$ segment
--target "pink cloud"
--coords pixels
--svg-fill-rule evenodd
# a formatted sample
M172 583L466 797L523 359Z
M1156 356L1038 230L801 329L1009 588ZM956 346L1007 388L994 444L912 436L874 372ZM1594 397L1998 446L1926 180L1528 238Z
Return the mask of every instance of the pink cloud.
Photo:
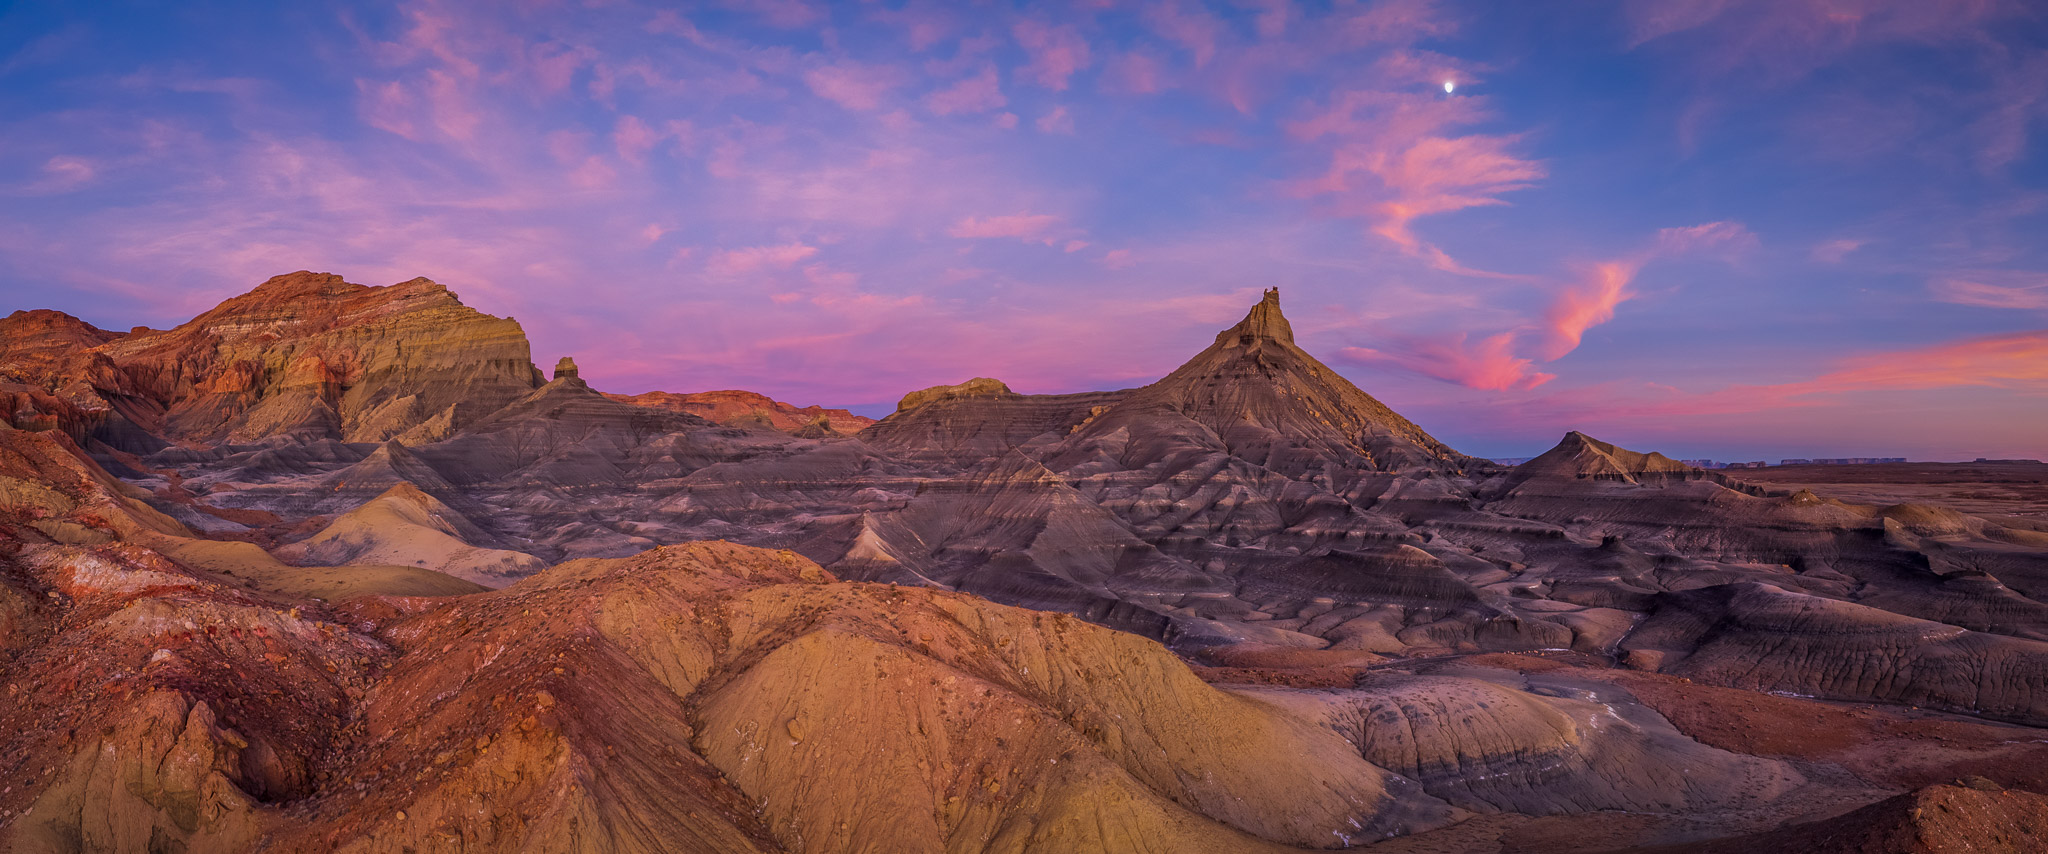
M818 248L800 243L746 247L715 252L706 263L706 271L719 275L743 275L773 270L787 270L817 254Z
M522 58L524 69L537 83L539 91L548 94L558 94L567 90L573 81L576 72L594 58L589 51L556 43L542 43L528 46Z
M892 67L843 62L812 69L804 74L804 81L813 93L851 110L868 111L877 109L888 92L902 83L902 72Z
M1810 257L1817 261L1830 264L1839 264L1850 254L1867 244L1866 240L1845 238L1825 241L1814 246L1810 252Z
M1931 283L1930 288L1936 298L1944 302L1993 308L2028 310L2048 310L2048 274L1986 271L1963 277L1944 278Z
M1263 39L1276 39L1283 36L1294 17L1295 11L1292 0L1256 0L1251 5L1259 9L1255 19L1255 29Z
M1778 76L1800 75L1829 63L1846 51L1861 45L1891 42L1935 43L1968 38L1986 21L2013 13L2018 6L1999 0L1630 0L1623 8L1631 48L1664 39L1683 37L1708 47L1704 55L1708 70L1720 73L1754 68Z
M1091 63L1090 46L1077 29L1071 26L1046 24L1030 19L1017 21L1012 32L1031 58L1026 70L1043 86L1058 91L1067 90L1071 76Z
M1997 172L2021 160L2029 154L2030 128L2048 113L2048 54L2034 52L2020 58L1995 66L1989 100L1993 107L1971 125L1969 136L1976 145L1978 160L1986 171Z
M1757 236L1744 225L1729 221L1717 221L1694 226L1663 228L1658 232L1651 254L1661 256L1706 252L1732 256L1754 249L1760 244Z
M810 264L803 268L804 277L815 286L824 288L849 289L857 286L860 276L854 272L835 269L823 264Z
M1576 350L1588 330L1613 319L1617 306L1634 296L1628 287L1641 268L1652 260L1692 253L1713 253L1731 255L1757 246L1756 235L1738 223L1720 221L1693 226L1660 229L1650 247L1629 257L1592 264L1581 280L1561 290L1544 316L1544 325L1547 336L1543 358L1549 362Z
M1808 382L1775 387L1796 394L1832 393L1863 389L1911 390L1965 386L1981 386L2005 388L2048 388L2048 329L1977 337L1932 346L1851 358L1842 368Z
M899 9L876 8L869 11L871 18L902 28L913 51L923 51L940 42L958 30L960 23L944 3L912 2Z
M31 192L61 192L71 190L91 182L97 176L97 171L90 162L80 157L65 155L57 155L49 158L41 168L44 178L32 185Z
M1833 370L1811 379L1768 385L1733 385L1706 392L1690 392L1658 384L1606 384L1572 389L1509 403L1500 416L1524 423L1546 423L1602 429L1621 423L1660 425L1683 424L1695 430L1708 419L1738 419L1754 413L1776 413L1761 430L1777 441L1787 441L1795 424L1791 411L1824 409L1845 394L1902 393L1955 388L1984 388L2033 394L2048 393L2048 329L2002 335L1977 337L1900 350L1862 354L1839 362ZM1842 408L1840 416L1802 418L1824 433L1811 440L1821 444L1838 444L1849 431L1889 427L1887 441L1905 444L1937 430L1956 430L1937 409L1919 413L1907 407L1887 412L1887 418L1871 419L1864 408ZM2035 424L1986 424L1974 436L2024 450L2023 456L2048 451ZM1752 430L1758 429L1756 418L1745 422Z
M1030 242L1043 242L1051 246L1056 240L1055 232L1063 225L1063 219L1057 215L1021 213L980 218L967 216L948 230L949 236L968 239L1012 238Z
M1155 94L1167 88L1166 77L1167 71L1162 60L1143 50L1137 50L1118 55L1107 62L1101 81L1105 90L1130 94Z
M614 144L621 158L636 165L644 165L648 154L660 138L659 134L636 116L628 114L620 117L616 123L613 133Z
M736 10L754 13L771 26L786 29L798 29L810 27L820 23L828 17L825 8L804 0L726 0L725 5Z
M1481 273L1462 266L1412 232L1412 222L1421 217L1501 204L1503 194L1530 187L1547 175L1543 164L1514 154L1519 137L1476 134L1450 135L1452 128L1484 119L1476 99L1448 98L1426 92L1351 91L1338 95L1326 110L1287 125L1290 135L1305 142L1331 140L1330 167L1320 177L1295 184L1296 195L1329 198L1332 213L1366 219L1370 231L1439 269L1468 274Z
M1036 120L1035 125L1041 132L1050 133L1073 134L1075 130L1074 124L1071 114L1065 106L1061 105Z
M473 100L459 76L439 70L428 72L426 80L426 101L435 126L450 138L465 142L472 141L482 121L483 108Z
M367 124L418 142L426 138L421 127L431 127L449 139L460 142L473 141L483 120L484 107L473 99L468 89L468 78L443 68L433 68L410 83L402 81L374 82L358 79L358 112Z
M1357 363L1387 365L1475 389L1490 391L1528 391L1553 380L1557 375L1536 370L1536 363L1554 361L1577 349L1588 330L1613 320L1619 306L1635 296L1630 284L1644 266L1656 260L1685 255L1710 254L1732 257L1757 245L1757 237L1741 224L1725 221L1659 230L1644 248L1625 257L1586 265L1581 276L1558 290L1541 316L1515 327L1473 341L1465 330L1439 337L1387 336L1392 343L1388 348L1351 347L1342 352L1342 357ZM1534 356L1519 355L1526 333L1536 339Z
M1441 340L1408 338L1397 341L1398 349L1390 352L1366 347L1346 347L1337 352L1340 359L1360 364L1385 364L1475 389L1493 391L1527 391L1555 379L1555 375L1534 370L1534 360L1513 355L1516 332L1509 331L1487 337L1475 344L1468 343L1467 333L1460 332Z
M1352 48L1376 45L1406 45L1425 39L1446 37L1458 31L1457 23L1438 10L1436 0L1387 0L1378 4L1353 6L1353 10L1321 24L1329 29L1338 44Z
M1544 319L1549 338L1545 346L1544 359L1555 361L1578 347L1586 330L1611 320L1618 305L1634 295L1627 288L1640 266L1640 261L1619 260L1594 264L1582 281L1561 291L1553 302Z
M1119 249L1106 252L1101 260L1105 267L1114 270L1127 268L1136 263L1131 250L1127 249Z
M1632 0L1623 7L1628 27L1631 46L1636 46L1653 39L1705 25L1724 14L1740 0Z
M375 44L371 47L388 64L399 65L419 62L431 57L457 76L473 79L481 75L481 66L469 56L470 46L463 40L473 34L473 30L453 14L414 6L405 11L410 25L397 42Z
M988 112L1005 106L1007 101L1002 92L996 69L988 64L973 76L959 80L952 85L928 95L925 100L927 108L937 115L972 114Z
M1198 4L1192 6L1180 0L1162 0L1146 8L1144 18L1154 31L1164 38L1181 46L1191 54L1195 68L1204 67L1216 56L1218 42L1225 30L1221 21Z
M642 29L652 34L678 36L697 44L702 45L706 40L704 36L693 23L676 11L671 9L657 10Z
M368 125L411 140L418 140L418 133L410 115L416 107L411 91L402 83L397 81L380 82L358 79L356 83L358 95L358 114Z

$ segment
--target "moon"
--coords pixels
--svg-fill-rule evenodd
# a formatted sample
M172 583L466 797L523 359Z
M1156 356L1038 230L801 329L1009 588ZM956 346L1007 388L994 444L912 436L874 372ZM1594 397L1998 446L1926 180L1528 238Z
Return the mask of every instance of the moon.
M1450 94L1454 92L1456 82L1447 80L1443 84L1443 89L1446 94Z

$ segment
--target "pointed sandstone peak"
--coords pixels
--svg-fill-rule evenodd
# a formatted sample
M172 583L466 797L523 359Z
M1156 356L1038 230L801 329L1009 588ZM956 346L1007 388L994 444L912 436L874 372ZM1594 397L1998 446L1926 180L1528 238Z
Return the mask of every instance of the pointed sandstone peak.
M579 378L579 371L572 357L562 356L553 370L553 378L558 380L567 378L572 379Z
M1213 344L1161 380L1134 392L1075 432L1080 447L1095 437L1179 435L1169 424L1175 420L1191 421L1207 429L1222 445L1258 457L1266 467L1301 475L1329 460L1387 472L1454 472L1478 461L1462 456L1295 345L1290 324L1281 313L1277 288L1270 288L1240 323L1220 333Z
M1290 344L1294 343L1291 326L1280 310L1278 287L1266 289L1261 299L1239 324L1218 334L1216 342L1224 346L1247 345L1260 340L1271 340Z

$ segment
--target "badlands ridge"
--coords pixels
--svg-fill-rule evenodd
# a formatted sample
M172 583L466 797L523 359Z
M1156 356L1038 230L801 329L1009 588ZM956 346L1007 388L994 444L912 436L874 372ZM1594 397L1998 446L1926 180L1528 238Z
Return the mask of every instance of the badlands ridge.
M1461 455L1297 347L1274 290L1175 372L1143 388L1061 395L1021 395L993 378L912 392L882 421L738 391L612 395L590 388L567 358L543 374L517 322L480 313L426 278L375 288L305 271L275 278L172 330L107 331L55 311L16 311L0 327L0 851L297 851L1110 852L1277 851L1367 846L1380 851L2032 851L2048 845L2048 507L1970 513L1941 503L1875 503L1704 471L1576 434L1515 468Z

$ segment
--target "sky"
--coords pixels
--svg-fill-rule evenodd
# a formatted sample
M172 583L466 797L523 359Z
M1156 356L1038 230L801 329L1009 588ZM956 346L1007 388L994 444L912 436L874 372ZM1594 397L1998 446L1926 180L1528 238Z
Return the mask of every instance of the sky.
M1727 460L1855 456L2048 458L2048 6L2023 0L1548 0L1544 2L1081 0L1070 2L588 2L65 3L0 1L0 309L55 307L107 328L171 327L273 275L308 268L376 286L429 276L481 311L520 320L541 364L569 354L603 391L744 389L881 416L908 390L991 375L1028 394L1134 387L1164 376L1276 286L1299 344L1460 451L1492 457L1536 455L1573 428L1634 449Z

